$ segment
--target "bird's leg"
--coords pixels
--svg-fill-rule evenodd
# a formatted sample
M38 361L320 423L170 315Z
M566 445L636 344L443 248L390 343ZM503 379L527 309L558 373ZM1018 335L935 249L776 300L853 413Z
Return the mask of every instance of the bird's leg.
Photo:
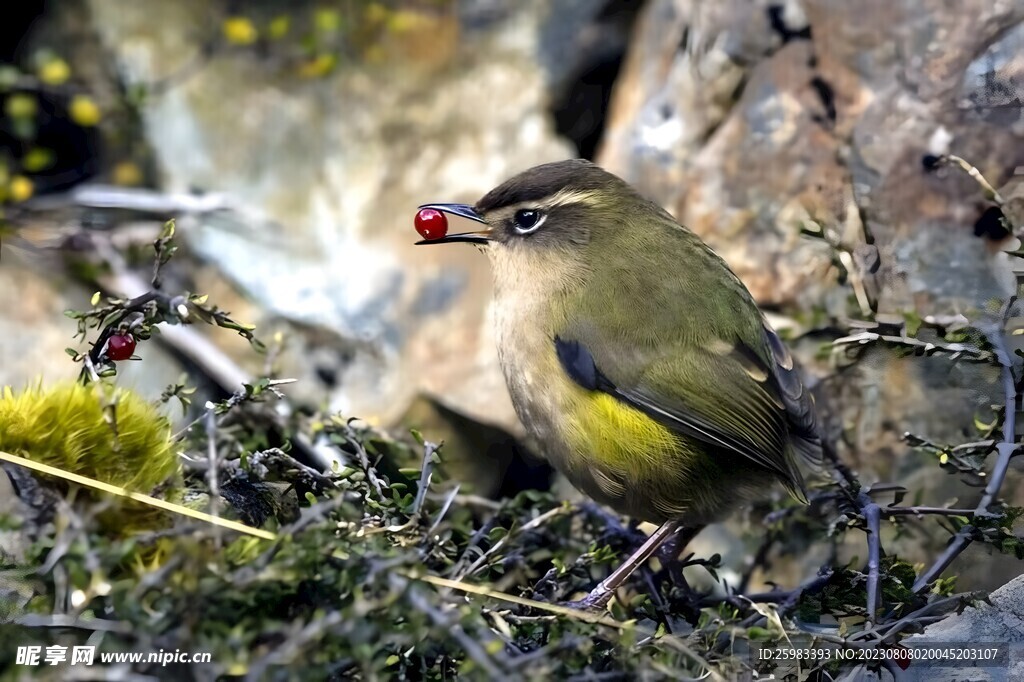
M679 557L682 550L706 527L703 525L680 527L678 531L664 542L657 552L658 559L669 575L674 584L688 590L689 586L683 574L683 568L680 564Z
M668 540L672 537L680 527L679 522L672 520L664 523L620 566L615 570L583 599L579 601L566 604L568 606L585 610L602 610L606 607L614 593L633 572L648 559Z
M658 557L662 564L668 564L677 561L682 551L706 526L704 525L697 525L693 526L680 526L677 532L666 540L657 552Z

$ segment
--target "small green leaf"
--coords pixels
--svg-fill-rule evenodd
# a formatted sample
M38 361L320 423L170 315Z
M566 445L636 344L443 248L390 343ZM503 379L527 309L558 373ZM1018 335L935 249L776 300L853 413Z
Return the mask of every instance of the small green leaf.
M757 626L753 626L747 629L748 638L752 640L766 640L772 638L772 632L768 629Z
M35 147L27 152L21 159L22 168L29 173L38 173L51 167L55 160L55 156L52 150L39 147Z
M975 416L973 421L976 429L980 432L985 433L990 431L995 428L995 427L998 422L998 418L994 418L992 422L987 424L981 420L978 416Z
M174 237L175 231L175 219L171 219L166 221L164 225L160 234L159 239L164 240L170 239Z

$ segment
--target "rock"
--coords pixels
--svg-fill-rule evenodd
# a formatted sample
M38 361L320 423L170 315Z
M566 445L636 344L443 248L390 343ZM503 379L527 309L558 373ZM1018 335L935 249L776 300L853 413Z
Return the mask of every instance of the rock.
M904 313L988 320L992 300L1004 300L1017 288L1003 233L985 226L993 220L979 184L956 168L928 172L921 161L926 154L956 154L972 162L998 188L1024 165L1020 48L1024 35L1024 5L980 0L953 5L939 0L851 3L840 0L802 0L784 3L703 3L691 0L652 0L643 10L611 107L609 127L597 161L658 201L710 244L731 265L760 303L788 318L791 333L821 330L792 343L813 387L826 430L841 438L842 453L866 479L908 481L940 504L952 498L973 505L978 495L901 442L907 430L940 442L957 443L977 439L976 418L984 421L1001 399L997 371L944 358L901 357L882 348L870 349L859 364L841 371L820 356L821 346L833 337L828 321L864 318L876 307L880 318L901 321ZM963 585L992 587L1006 572L964 571ZM899 554L930 556L931 543L892 545ZM809 228L827 239L811 239L801 233ZM1003 487L1012 498L1013 480Z
M923 633L908 638L904 643L909 647L926 646L943 646L949 644L971 644L978 645L988 643L1007 645L1009 649L1009 667L971 668L967 666L947 667L931 667L910 678L935 682L950 682L967 679L982 682L1009 682L1024 679L1024 576L1019 576L991 593L990 598L991 604L983 604L966 610L927 627ZM914 673L913 663L908 672Z
M827 118L827 111L811 84L813 47L800 37L806 29L798 3L757 3L757 11L728 2L713 6L690 2L652 2L641 17L632 52L620 80L599 162L637 185L646 194L661 203L718 250L763 303L781 303L801 293L807 306L823 299L824 272L830 267L826 248L798 237L803 220L835 221L847 218L848 195L833 190L844 183L844 169L837 162L837 142L816 121ZM772 262L765 268L766 253Z
M822 313L838 318L863 316L868 306L850 307L850 287L841 286L829 244L800 236L806 226L825 225L849 255L848 267L864 278L869 262L879 269L864 285L865 301L876 300L881 313L981 313L988 301L1013 293L1014 279L1005 255L973 234L983 198L975 182L959 172L925 173L922 155L952 151L969 158L994 182L1001 183L1024 159L1019 133L962 113L962 102L989 102L969 95L988 64L999 83L1017 83L1013 27L1024 15L1010 3L976 3L961 10L978 16L981 29L967 31L957 12L938 2L877 3L871 10L837 1L806 0L772 11L768 3L758 5L760 12L742 12L729 2L709 11L702 3L662 0L650 3L639 20L636 39L617 89L608 133L599 160L663 204L725 258L761 303L781 310L797 321L797 330L815 326ZM857 427L878 435L900 423L920 422L925 429L953 437L969 413L938 423L911 418L914 402L897 391L880 407L888 423ZM688 47L701 32L720 36L701 51ZM921 46L921 59L893 50L899 44ZM989 385L988 378L974 377L955 389ZM943 95L960 89L959 105ZM857 18L871 15L870 29ZM864 378L867 387L884 377ZM660 109L661 123L651 124Z
M251 50L219 44L188 77L148 97L142 111L147 140L153 147L165 188L176 192L192 188L229 193L245 210L246 220L212 218L181 234L273 317L290 320L297 340L283 359L283 374L302 376L309 356L318 357L330 382L306 383L307 398L346 412L393 424L418 392L438 394L464 414L511 429L518 429L498 368L486 312L491 280L485 260L468 248L417 248L410 222L418 204L430 201L474 201L507 176L536 164L572 156L572 148L555 136L547 108L548 87L568 64L543 37L571 33L595 14L596 3L576 2L562 15L535 1L511 9L486 2L465 3L460 15L447 8L404 11L376 41L358 44L358 31L350 37L356 54L323 78L303 79L270 58L262 61ZM208 38L208 5L197 0L146 9L108 0L89 0L95 27L129 87L152 83L188 67ZM344 19L358 28L370 20L361 11ZM292 23L307 21L309 10L295 9Z
M1018 135L1024 132L1024 118L1022 110L1024 99L1024 25L1018 25L993 43L964 70L958 95L958 105L968 116L1011 128Z
M75 345L72 338L75 331L74 322L64 316L64 310L73 306L63 289L68 286L59 279L43 276L34 268L26 264L21 254L14 248L6 246L0 252L4 265L0 270L0 358L5 359L0 365L0 386L7 385L17 388L41 380L46 382L70 378L77 370L63 350L67 347ZM79 294L86 300L78 302L87 304L87 294Z
M1018 133L954 120L959 113L938 95L941 87L950 88L982 67L949 61L947 54L971 55L1019 18L1007 9L977 7L986 30L979 34L961 32L955 14L924 3L880 4L869 32L855 19L864 10L837 2L804 2L811 40L792 28L781 37L770 30L766 11L741 13L725 2L709 13L698 2L652 2L641 19L637 40L618 90L600 162L636 183L707 240L729 262L761 302L805 312L822 303L833 313L845 307L845 297L837 299L826 247L798 238L805 222L845 226L841 235L853 252L863 244L862 221L879 244L883 273L883 308L975 305L1013 289L1004 262L958 225L974 224L978 192L969 179L927 176L919 163L932 139L954 140L962 156L969 148L976 163L998 180L1024 159L1011 139ZM680 37L725 26L720 39L702 54L679 48ZM891 50L901 40L927 45L928 63L921 67ZM927 253L956 255L951 261L907 269L907 259L922 258L921 238L933 245ZM944 28L930 32L913 20L931 11ZM1015 83L1015 61L997 67L999 83ZM992 50L1007 55L1018 38L1008 33ZM900 68L913 71L914 89L899 81ZM937 281L950 262L965 273ZM954 41L954 51L931 45L939 40ZM885 229L900 232L886 239Z
M509 432L487 424L478 423L452 409L438 399L422 396L414 401L398 423L404 427L418 430L433 442L443 443L442 466L449 477L462 483L464 492L495 499L512 496L524 489L546 490L551 486L552 469Z

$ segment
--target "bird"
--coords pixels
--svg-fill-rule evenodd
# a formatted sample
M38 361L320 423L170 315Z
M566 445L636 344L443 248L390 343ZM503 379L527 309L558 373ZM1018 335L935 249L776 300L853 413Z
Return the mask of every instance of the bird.
M543 164L511 177L473 205L438 203L420 205L417 220L441 217L445 230L416 244L473 243L489 257L494 281L493 315L498 358L515 411L546 459L585 495L621 514L660 525L632 555L576 605L587 609L605 609L614 592L636 568L668 541L688 540L705 526L764 494L776 480L801 502L807 500L801 461L816 462L822 457L813 400L780 336L771 328L749 291L721 257L667 211L615 175L583 158ZM443 213L479 223L474 231L449 234Z

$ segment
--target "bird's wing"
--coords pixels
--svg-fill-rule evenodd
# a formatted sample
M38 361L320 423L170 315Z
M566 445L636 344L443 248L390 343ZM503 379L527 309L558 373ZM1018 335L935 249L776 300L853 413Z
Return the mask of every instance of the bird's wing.
M611 395L673 430L709 445L736 453L779 476L799 499L805 499L802 477L792 460L787 423L786 399L782 394L782 388L769 367L763 366L756 354L740 344L732 355L722 355L703 349L692 349L669 360L654 360L635 381L614 380L603 370L601 361L589 348L604 349L609 352L607 344L587 345L586 341L557 337L554 342L557 355L567 374L582 387ZM608 358L608 364L617 364L614 359Z
M778 475L798 497L803 497L803 481L793 457L794 449L812 455L819 451L811 401L781 340L767 324L747 290L720 259L692 233L666 220L666 228L658 233L660 241L643 242L645 232L623 230L615 248L609 248L595 266L602 270L564 308L563 323L556 327L555 349L564 369L580 386L606 392L677 432L713 446L725 448Z
M791 355L775 331L765 324L764 332L771 358L772 380L769 389L779 396L785 406L788 429L793 446L812 464L820 465L822 458L822 447L817 428L813 399L800 378Z

